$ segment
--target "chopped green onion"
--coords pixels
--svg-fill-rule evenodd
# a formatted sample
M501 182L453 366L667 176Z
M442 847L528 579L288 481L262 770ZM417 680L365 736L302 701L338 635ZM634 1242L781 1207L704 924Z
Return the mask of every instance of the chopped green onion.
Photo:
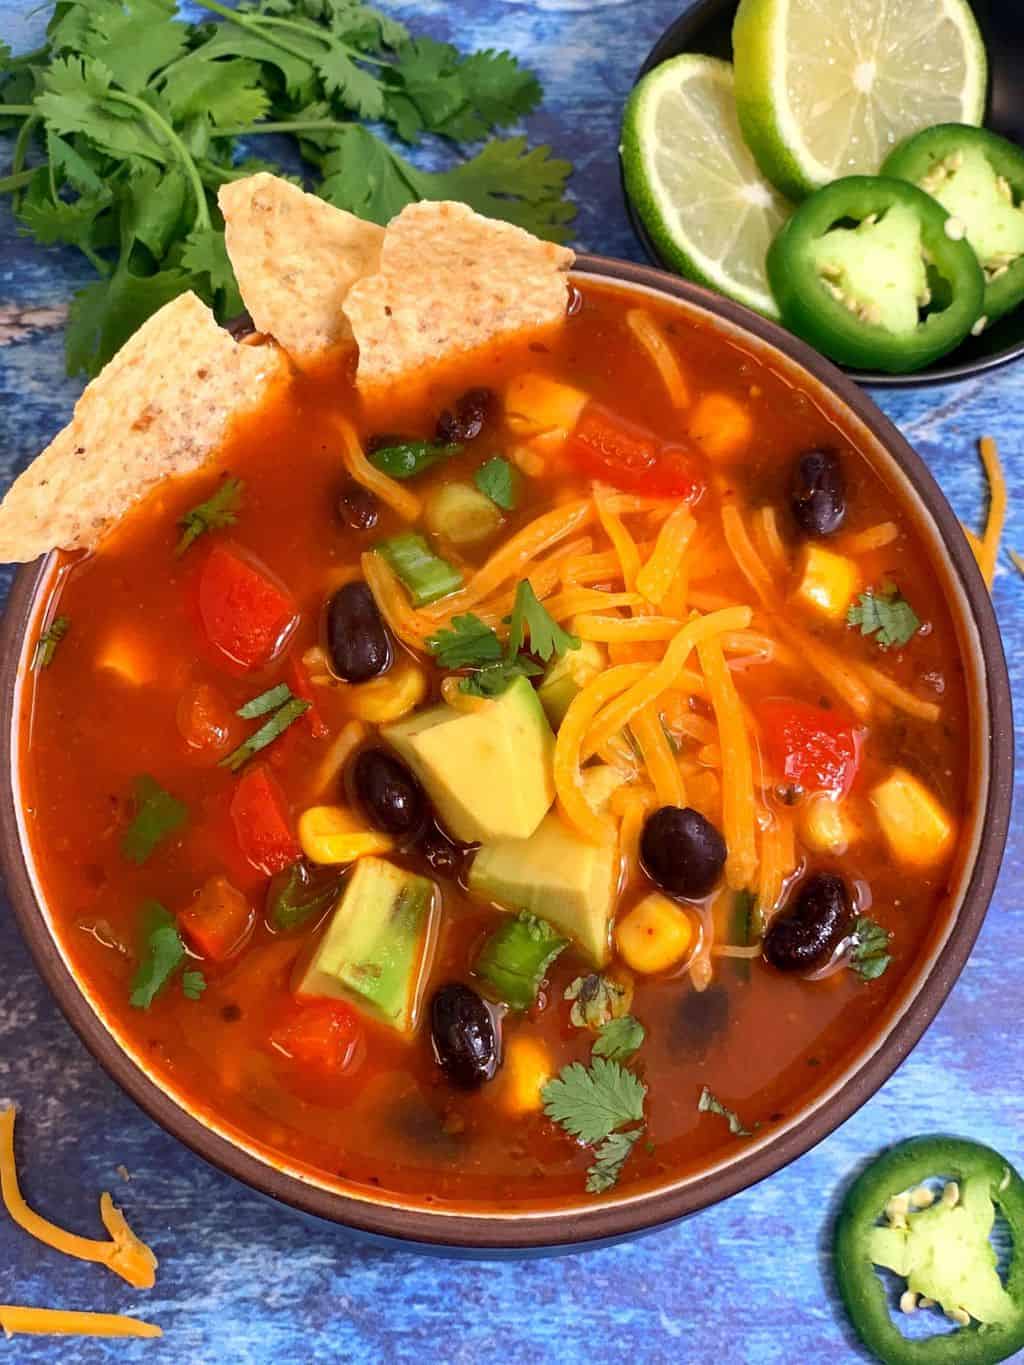
M292 695L291 691L287 684L282 683L258 695L238 709L236 713L240 718L251 719L257 718L277 709L290 699Z
M427 605L455 591L463 585L463 575L458 569L434 553L423 536L413 533L405 533L382 541L375 547L409 590L417 607Z

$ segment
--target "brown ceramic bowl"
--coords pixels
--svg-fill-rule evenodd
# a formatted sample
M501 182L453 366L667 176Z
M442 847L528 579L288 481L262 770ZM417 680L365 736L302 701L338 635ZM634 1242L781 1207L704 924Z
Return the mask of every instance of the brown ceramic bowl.
M877 1091L922 1036L965 964L988 907L1004 847L1011 801L1012 723L1008 675L991 601L956 517L921 459L862 391L821 356L780 328L752 312L654 268L584 255L577 271L679 300L682 311L714 316L720 328L812 392L826 409L842 410L890 484L914 508L957 623L971 706L968 743L973 751L974 788L952 913L939 925L920 962L869 1038L827 1089L814 1096L783 1125L702 1173L596 1205L524 1214L454 1212L403 1205L402 1200L341 1192L270 1158L214 1124L199 1121L173 1092L152 1077L127 1040L120 1040L68 965L34 878L21 821L16 723L20 687L36 622L54 567L52 558L24 568L15 580L0 638L0 723L4 780L0 798L0 851L11 901L36 962L72 1025L103 1067L151 1117L203 1158L256 1189L298 1210L369 1234L478 1254L570 1246L618 1239L691 1214L769 1176L825 1137Z

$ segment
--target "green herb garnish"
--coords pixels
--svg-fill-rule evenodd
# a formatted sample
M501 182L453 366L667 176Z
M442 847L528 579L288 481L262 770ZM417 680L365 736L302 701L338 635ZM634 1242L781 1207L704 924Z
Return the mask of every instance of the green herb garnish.
M763 935L763 916L758 909L755 895L748 890L738 890L733 897L731 924L731 937L736 946L746 947L756 943ZM749 980L751 973L750 960L745 958L733 958L732 964L736 974L741 980Z
M525 655L519 655L516 659L491 665L463 679L460 684L460 691L473 695L491 698L501 695L512 681L521 676L531 677L539 676L545 671Z
M452 618L450 628L442 629L424 642L440 667L453 670L468 667L481 667L501 660L504 651L502 643L494 630L472 613Z
M850 954L849 966L866 981L877 979L886 971L892 959L888 950L891 934L869 916L862 915L857 917L854 927L854 946Z
M461 452L463 447L456 443L447 444L433 441L406 441L372 451L366 456L372 465L391 478L402 481L418 475L436 464Z
M508 460L500 456L494 456L483 465L474 473L474 481L478 489L500 508L506 511L512 510L518 505L518 473Z
M635 1144L645 1131L643 1126L608 1135L596 1148L594 1154L594 1162L588 1170L585 1187L588 1193L603 1193L615 1185L623 1167Z
M183 532L175 548L175 557L181 557L198 538L211 530L224 528L236 522L244 484L238 478L227 478L210 498L194 507L178 522Z
M753 1136L753 1130L747 1129L739 1118L735 1111L724 1105L706 1085L702 1088L697 1107L699 1112L709 1112L720 1116L726 1119L731 1133L738 1136Z
M158 844L184 824L188 816L188 807L165 790L150 775L140 775L134 782L135 815L121 840L121 851L124 857L138 865L144 864Z
M485 941L476 959L473 969L511 1009L526 1010L535 1002L538 992L550 966L568 945L568 939L560 936L550 924L526 912L514 916L506 916L501 925Z
M548 1081L542 1090L545 1114L573 1137L595 1147L594 1162L588 1170L586 1188L590 1193L601 1193L614 1185L635 1143L644 1131L643 1112L646 1088L636 1075L613 1060L596 1055L588 1068L577 1062L564 1067L558 1077ZM618 1133L627 1123L641 1125Z
M312 189L331 204L384 224L415 199L463 200L485 215L512 221L542 236L564 241L575 208L563 197L570 166L518 137L491 141L467 160L457 151L448 169L428 171L412 164L356 118L385 124L409 144L428 132L456 144L475 144L534 109L542 93L536 79L505 52L481 51L463 56L449 44L410 36L401 24L358 0L245 0L234 9L216 0L199 1L223 23L188 23L165 0L70 0L55 7L42 48L18 58L0 46L0 120L17 131L13 161L0 189L12 194L21 228L44 245L63 243L79 248L100 277L75 295L66 334L67 369L94 375L149 314L187 289L193 289L225 319L242 310L227 254L215 195L222 184L276 165L247 155L253 136L290 134L313 171Z
M288 931L299 927L330 906L338 896L344 876L332 870L325 876L301 861L291 865L288 869L273 876L267 894L267 912L272 927L281 931Z
M132 981L130 1002L135 1008L148 1009L186 957L186 951L173 917L165 907L155 900L149 900L142 906L143 955Z
M197 1001L208 986L204 975L200 970L191 970L183 973L182 980L182 987L183 993L188 1000Z
M236 772L258 752L274 741L309 709L310 703L304 699L292 697L272 715L268 721L262 726L246 741L219 762L220 766Z
M62 615L53 619L48 627L38 638L31 665L32 671L38 671L49 666L52 662L58 647L70 628L70 619Z
M530 643L530 652L546 662L554 655L560 657L570 649L577 649L581 646L578 638L566 632L557 624L538 599L528 580L522 580L518 585L512 613L508 620L510 627L508 642L509 657L515 656L523 647L528 632Z
M610 1021L627 1015L633 992L613 979L594 973L583 977L578 977L565 989L564 998L574 1002L570 1014L570 1022L576 1027L597 1031Z
M598 1037L593 1046L592 1055L596 1057L604 1057L617 1061L624 1061L640 1048L645 1038L645 1031L641 1023L630 1014L609 1021L600 1027Z
M292 694L288 684L281 683L253 698L236 711L237 716L246 719L255 719L277 709L291 699Z
M879 591L870 590L859 595L857 602L849 607L847 614L848 626L859 628L862 636L873 636L880 648L900 647L908 643L921 627L921 622L911 607L894 584L883 585Z

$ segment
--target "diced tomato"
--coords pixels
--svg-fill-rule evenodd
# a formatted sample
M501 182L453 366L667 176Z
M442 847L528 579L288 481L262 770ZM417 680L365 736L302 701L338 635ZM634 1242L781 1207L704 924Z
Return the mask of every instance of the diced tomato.
M255 922L255 912L246 896L222 874L210 878L205 882L194 902L178 915L179 928L196 950L204 956L218 962L225 960L241 949L249 937Z
M189 748L205 752L212 756L223 754L232 746L232 735L238 723L228 702L218 690L209 684L200 682L189 685L181 694L176 709L176 720L179 732Z
M240 847L245 855L254 866L271 875L288 867L301 857L301 849L292 830L285 798L276 779L264 763L246 769L239 780L231 801L230 812Z
M571 463L588 475L606 481L621 490L642 493L653 496L676 497L695 503L707 486L697 455L680 445L664 443L643 428L616 415L601 405L592 402L587 405L566 444L566 456Z
M362 1029L358 1014L352 1007L342 1001L317 1000L295 1004L284 1022L273 1031L270 1041L275 1048L303 1066L323 1072L335 1074L351 1069L358 1060Z
M771 768L806 791L826 791L846 796L857 774L864 731L847 718L828 709L792 699L772 699L760 703L755 709L761 728L762 747Z
M251 669L264 666L280 652L297 620L297 608L290 594L254 559L235 547L219 544L210 550L201 572L198 588L198 608L204 630L211 644L235 664Z
M293 695L309 702L309 709L305 712L304 719L313 737L317 739L325 738L329 733L328 728L320 715L313 689L304 666L298 659L293 658L288 664L288 682Z

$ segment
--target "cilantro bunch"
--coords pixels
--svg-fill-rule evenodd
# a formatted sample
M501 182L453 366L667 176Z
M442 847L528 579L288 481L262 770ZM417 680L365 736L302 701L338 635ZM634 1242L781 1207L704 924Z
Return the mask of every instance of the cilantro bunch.
M430 134L456 145L477 143L531 111L541 98L539 83L506 52L460 53L448 44L410 36L403 26L359 0L247 0L233 10L215 0L198 0L222 22L189 23L177 18L175 0L58 0L41 49L16 57L0 42L0 130L15 135L10 173L0 180L0 192L9 192L22 230L43 245L68 244L83 251L101 278L75 294L66 335L67 370L94 375L145 318L181 292L193 288L224 320L242 309L225 247L215 196L222 183L278 166L249 155L249 141L259 134L289 134L312 169L315 192L339 207L384 224L412 200L451 198L555 240L564 240L574 209L563 194L570 163L552 159L547 146L528 150L524 138L491 139L473 156L440 171L421 171L358 119L372 120L409 145Z

